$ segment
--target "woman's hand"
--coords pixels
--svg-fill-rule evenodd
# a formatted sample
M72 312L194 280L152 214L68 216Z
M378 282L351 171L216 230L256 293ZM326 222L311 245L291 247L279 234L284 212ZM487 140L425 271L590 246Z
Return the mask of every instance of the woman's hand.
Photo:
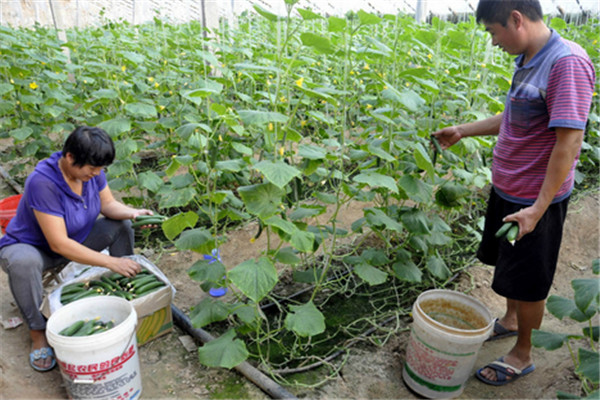
M141 272L142 268L139 264L131 259L127 258L113 257L111 255L105 267L111 270L111 271L119 273L127 277L132 277Z
M154 214L153 211L146 209L133 209L131 219L134 220L139 216L142 215L152 215Z

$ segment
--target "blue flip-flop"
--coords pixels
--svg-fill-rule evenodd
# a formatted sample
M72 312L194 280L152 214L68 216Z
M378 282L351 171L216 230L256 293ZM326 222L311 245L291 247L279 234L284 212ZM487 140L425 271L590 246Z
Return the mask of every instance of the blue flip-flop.
M56 365L56 360L53 351L50 347L42 347L31 352L29 356L30 362L31 367L37 371L44 372L52 370ZM42 368L34 364L34 362L41 359L45 359L49 357L53 360L48 368Z
M514 330L510 330L501 325L498 318L496 318L494 322L493 333L493 335L488 338L487 341L491 341L500 339L517 335L519 333L518 332Z
M483 382L490 385L501 386L514 381L523 376L527 375L535 370L535 366L534 363L522 370L521 370L504 362L504 357L502 357L497 360L492 362L481 368L476 373L476 377ZM496 371L496 380L491 380L483 376L481 373L486 367Z

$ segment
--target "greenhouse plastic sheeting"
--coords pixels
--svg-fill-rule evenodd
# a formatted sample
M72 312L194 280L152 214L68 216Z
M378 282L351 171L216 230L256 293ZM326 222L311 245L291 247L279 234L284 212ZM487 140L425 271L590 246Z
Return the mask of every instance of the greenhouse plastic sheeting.
M171 0L167 2L160 0L75 0L67 2L59 0L38 1L14 0L0 0L0 24L14 26L32 26L36 23L47 26L54 26L59 29L103 24L108 20L122 20L135 24L151 21L155 17L174 23L181 23L197 20L210 28L218 26L220 19L234 20L235 16L245 11L252 10L255 5L262 7L276 14L285 15L285 0ZM306 8L325 15L342 15L349 11L362 9L368 12L383 13L392 13L403 12L413 14L419 9L424 15L432 14L441 16L453 14L472 13L477 6L478 0L300 0L295 7ZM596 15L600 14L599 0L540 0L545 14L559 14L559 8L563 13L576 14L584 11Z

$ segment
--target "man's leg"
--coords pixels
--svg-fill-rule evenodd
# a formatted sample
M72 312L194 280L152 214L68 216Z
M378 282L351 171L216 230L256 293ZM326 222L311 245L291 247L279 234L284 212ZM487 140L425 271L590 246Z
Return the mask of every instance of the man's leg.
M499 323L505 328L509 330L514 331L518 330L518 318L517 314L518 302L512 299L506 299L506 312L504 316L499 319Z
M543 318L545 307L545 300L533 302L520 301L510 300L516 303L516 309L518 324L518 334L517 341L515 345L504 358L504 362L517 368L523 370L532 364L531 351L532 347L531 342L531 334L533 329L539 329ZM485 368L480 374L488 379L493 381L497 380L496 373L493 369Z

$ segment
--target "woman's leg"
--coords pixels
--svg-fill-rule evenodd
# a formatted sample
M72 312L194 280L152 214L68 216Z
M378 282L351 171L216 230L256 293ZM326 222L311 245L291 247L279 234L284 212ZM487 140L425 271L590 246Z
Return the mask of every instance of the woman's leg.
M43 297L42 273L46 270L61 265L61 259L48 256L45 252L41 251L35 247L27 244L15 244L0 248L0 263L4 271L8 274L10 289L25 321L29 328L32 341L32 352L49 346L45 335L46 319L39 310ZM36 359L34 363L38 368L45 369L51 366L53 359L48 357Z
M83 245L97 251L101 251L108 247L110 255L117 257L128 255L133 255L134 251L134 234L130 220L115 220L104 218L99 218L96 222L91 232L83 243Z

